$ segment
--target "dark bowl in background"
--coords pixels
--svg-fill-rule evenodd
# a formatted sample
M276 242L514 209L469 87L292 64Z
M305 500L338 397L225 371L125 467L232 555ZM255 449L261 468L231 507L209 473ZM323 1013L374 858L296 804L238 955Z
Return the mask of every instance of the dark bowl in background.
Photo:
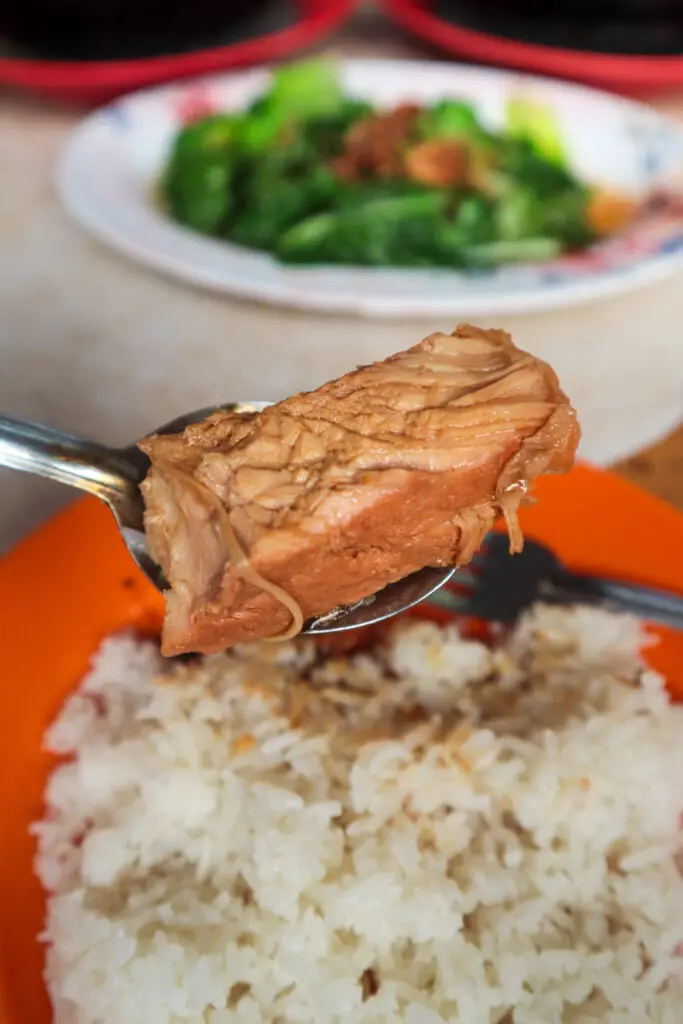
M267 21L266 31L287 27L291 20L291 5L284 0L0 0L0 35L12 51L19 51L34 58L65 61L131 60L222 45L262 32L263 22Z
M434 12L467 28L527 43L603 54L677 56L683 55L683 0L564 0L560 5L543 0L437 0L433 5Z
M113 30L106 27L111 24L111 7L105 16L92 10L97 0L75 0L89 9L75 37L66 35L59 23L47 31L44 23L36 27L35 14L42 11L49 26L54 26L55 10L58 6L58 23L64 17L65 0L0 0L0 84L31 92L63 102L92 105L107 102L124 93L164 83L298 57L342 25L351 15L359 0L254 0L245 12L245 5L224 9L195 0L200 6L181 8L177 0L167 0L160 16L159 0L148 0L157 6L140 19L129 13L125 20L120 13L122 6L129 12L135 7L131 0L116 0L119 12ZM29 20L18 10L20 5L33 14ZM14 39L2 34L14 24ZM25 42L19 44L17 32Z
M638 98L683 87L683 0L565 0L559 5L543 0L377 0L389 17L411 34L454 58L576 81Z

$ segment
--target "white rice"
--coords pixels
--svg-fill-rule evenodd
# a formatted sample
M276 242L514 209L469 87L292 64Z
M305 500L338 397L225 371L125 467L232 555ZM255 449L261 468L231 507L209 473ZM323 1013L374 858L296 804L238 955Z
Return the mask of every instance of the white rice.
M402 624L375 654L320 663L311 644L259 645L191 664L163 664L153 646L124 637L105 642L79 692L70 699L46 738L51 750L74 757L57 769L47 785L47 817L35 827L39 842L37 872L50 893L45 933L48 982L58 1024L437 1024L440 1020L470 1024L679 1024L683 1017L683 882L676 866L683 793L683 710L670 706L662 680L639 663L640 629L635 621L596 610L540 608L496 651L424 622Z

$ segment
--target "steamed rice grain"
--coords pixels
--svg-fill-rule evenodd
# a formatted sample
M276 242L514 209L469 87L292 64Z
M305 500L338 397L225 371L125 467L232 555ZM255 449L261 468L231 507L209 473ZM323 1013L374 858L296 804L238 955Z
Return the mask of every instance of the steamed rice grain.
M641 630L636 621L597 610L538 608L495 650L427 622L402 622L373 654L323 660L310 642L252 646L187 664L163 663L153 645L122 637L105 642L80 690L69 699L46 739L51 750L69 756L47 783L47 815L35 828L38 838L37 872L48 891L46 974L58 1024L433 1024L443 1021L471 1024L678 1024L683 1018L683 882L677 868L683 773L683 711L670 705L662 680L640 664Z

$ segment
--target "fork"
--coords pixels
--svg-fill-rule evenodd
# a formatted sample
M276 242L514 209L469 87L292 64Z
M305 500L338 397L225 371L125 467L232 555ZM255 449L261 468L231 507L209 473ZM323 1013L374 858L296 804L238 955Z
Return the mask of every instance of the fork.
M565 567L548 547L526 539L522 553L509 555L507 535L490 533L486 538L481 550L467 567L457 571L453 583L430 597L430 602L445 609L491 622L512 623L532 604L539 601L557 604L599 604L615 610L626 611L646 620L683 630L683 597L674 593L628 582L572 572Z

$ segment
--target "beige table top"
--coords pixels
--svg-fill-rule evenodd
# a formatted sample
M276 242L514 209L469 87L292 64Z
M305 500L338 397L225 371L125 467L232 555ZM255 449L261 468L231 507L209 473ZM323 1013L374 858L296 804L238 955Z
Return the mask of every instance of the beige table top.
M430 319L377 322L268 308L191 290L134 266L87 238L64 214L53 193L52 174L57 154L79 113L0 92L0 409L114 443L124 443L183 411L234 397L272 399L321 382L326 378L415 342L430 331L455 326ZM557 313L507 317L504 324L521 344L551 361L578 407L585 432L584 456L604 465L634 454L671 430L683 416L683 272L672 279L618 299ZM71 496L58 486L0 470L0 549L15 540ZM332 53L425 56L423 51L388 28L372 22L346 31L325 48ZM653 462L631 464L631 471L682 504L683 436L672 454L666 450L664 477ZM683 96L663 99L660 106L683 113Z

